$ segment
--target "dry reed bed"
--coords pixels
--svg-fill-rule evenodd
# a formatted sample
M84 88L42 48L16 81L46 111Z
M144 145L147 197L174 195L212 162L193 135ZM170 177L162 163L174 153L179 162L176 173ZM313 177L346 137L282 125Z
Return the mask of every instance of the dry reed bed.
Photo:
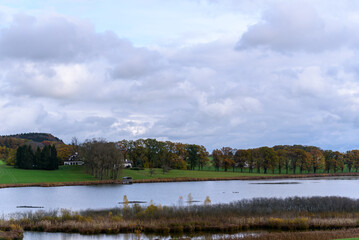
M259 235L255 236L246 236L242 238L234 238L236 237L228 238L221 238L224 240L234 240L238 239L243 240L289 240L287 239L294 240L330 240L334 239L353 238L359 236L359 227L354 229L333 230L327 231L317 231L295 232L283 232L267 233L263 233Z
M286 174L271 176L248 176L228 177L224 177L196 178L183 177L175 178L163 178L147 179L133 180L133 183L147 183L170 182L183 182L206 181L219 181L242 180L265 180L288 179L313 178L326 177L356 176L359 176L359 173L355 172L349 173L329 173L311 174L313 173L305 174ZM90 181L68 182L55 182L33 183L28 183L6 184L0 184L0 188L28 187L46 187L69 186L85 186L90 185L113 184L122 184L122 180L97 180L95 181Z
M50 232L61 232L89 234L110 233L135 233L139 232L161 234L202 233L231 233L246 230L275 230L288 231L311 230L328 230L346 228L359 228L359 200L340 197L311 197L305 198L293 197L284 199L272 198L260 198L249 200L243 200L229 204L207 205L200 205L181 207L163 207L159 205L140 206L136 204L131 207L125 204L122 208L103 210L88 210L77 213L66 210L56 211L42 211L23 213L15 216L6 224L18 224L26 230Z
M23 229L18 225L12 224L8 222L0 221L0 240L18 240L23 239Z

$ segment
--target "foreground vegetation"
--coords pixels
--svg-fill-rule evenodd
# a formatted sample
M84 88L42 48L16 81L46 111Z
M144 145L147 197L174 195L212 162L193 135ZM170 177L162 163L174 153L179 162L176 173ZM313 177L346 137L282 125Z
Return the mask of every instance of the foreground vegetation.
M11 224L1 224L0 229L0 240L18 240L23 239L23 235L24 231L19 225Z
M124 233L152 233L161 235L178 234L209 233L233 233L248 230L252 231L263 230L297 231L332 230L355 229L359 228L359 200L339 197L318 197L304 198L294 197L283 199L272 198L268 199L262 198L247 200L243 200L229 204L210 205L210 200L206 198L204 205L163 207L158 205L141 206L137 204L131 206L125 201L124 207L105 210L89 210L78 212L72 212L67 210L55 211L40 211L17 214L10 220L4 220L0 221L0 227L15 225L20 226L27 231L62 232L70 233L93 234L105 233L109 234Z
M332 230L316 231L294 232L268 232L255 236L247 236L239 238L222 238L224 239L236 240L234 239L242 240L289 240L287 239L294 240L331 240L335 239L340 240L358 240L358 238L353 238L359 236L359 228L355 228L351 229Z

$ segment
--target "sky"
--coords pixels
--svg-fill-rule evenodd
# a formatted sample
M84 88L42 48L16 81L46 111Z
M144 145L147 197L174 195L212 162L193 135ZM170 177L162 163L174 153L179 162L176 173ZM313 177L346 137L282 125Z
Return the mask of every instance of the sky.
M81 141L94 138L103 138L109 141L130 140L144 138L204 145L209 151L226 146L241 149L265 146L301 144L342 151L359 148L359 2L354 0L265 0L36 0L0 0L0 135L31 132L44 132L51 133L69 143L74 136Z

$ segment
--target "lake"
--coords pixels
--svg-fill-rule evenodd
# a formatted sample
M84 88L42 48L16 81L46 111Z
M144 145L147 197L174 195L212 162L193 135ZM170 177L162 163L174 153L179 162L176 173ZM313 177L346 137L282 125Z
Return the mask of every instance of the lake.
M108 185L86 186L44 187L4 188L0 190L0 214L5 217L12 213L30 210L26 208L16 208L19 206L34 206L43 207L42 210L48 210L64 208L73 210L94 209L99 209L119 207L124 195L127 195L129 201L143 201L148 203L152 200L155 204L170 205L168 206L186 204L188 194L191 193L193 200L200 201L196 204L202 204L207 195L211 199L212 203L229 203L237 200L254 198L259 197L278 197L301 196L340 196L354 198L359 198L359 177L341 177L339 178L288 179L272 180L259 180L243 181L239 180L229 181L180 182L166 183L147 183L127 185ZM183 201L178 200L182 195Z

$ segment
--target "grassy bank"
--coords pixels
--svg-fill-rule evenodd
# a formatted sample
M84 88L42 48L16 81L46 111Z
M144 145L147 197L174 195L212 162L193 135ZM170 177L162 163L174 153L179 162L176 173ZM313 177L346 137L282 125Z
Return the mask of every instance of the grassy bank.
M133 178L135 183L166 182L197 181L231 180L251 180L272 179L295 178L320 177L343 176L359 176L359 173L352 172L340 173L303 174L271 174L255 173L224 171L216 171L204 170L200 171L196 170L170 170L169 172L163 173L162 169L153 169L151 174L150 169L138 170L123 169L120 178L123 176L129 176ZM85 172L84 166L60 166L59 170L52 171L42 170L31 170L17 169L6 165L0 160L0 188L9 187L43 186L45 187L50 186L83 185L110 184L116 184L121 183L121 179L117 180L103 180L101 181L86 173Z
M52 171L44 170L33 170L17 169L13 167L5 165L4 162L0 161L0 184L17 184L40 183L68 182L73 182L92 181L97 179L88 174L86 174L83 167L71 166L60 166L59 170Z
M29 231L59 232L89 234L95 234L106 233L110 234L123 233L152 233L161 235L176 234L211 233L231 233L248 230L302 231L325 230L354 229L359 228L359 200L337 197L320 197L302 198L297 197L282 199L263 199L243 200L229 204L211 205L200 205L181 207L164 207L152 204L145 207L138 205L131 206L126 205L122 208L117 208L105 210L88 210L80 212L71 212L66 210L45 212L25 213L18 215L9 221L1 221L0 225L16 224Z

